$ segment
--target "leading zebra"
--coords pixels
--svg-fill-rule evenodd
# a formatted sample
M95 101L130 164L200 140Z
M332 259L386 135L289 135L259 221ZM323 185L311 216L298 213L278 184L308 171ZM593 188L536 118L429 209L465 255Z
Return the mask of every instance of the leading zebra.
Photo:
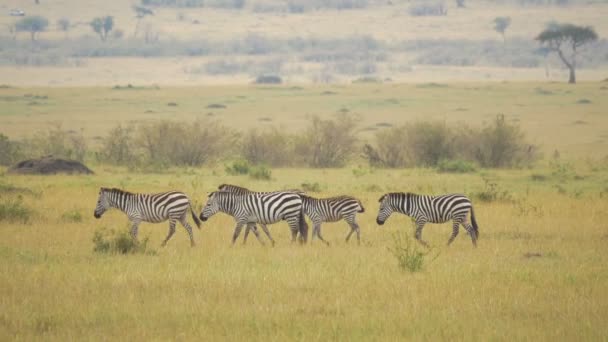
M302 200L299 195L291 192L254 193L242 194L227 192L217 191L210 194L207 202L200 215L200 220L205 221L218 212L223 212L234 217L237 224L233 234L232 244L234 244L239 235L243 226L256 223L269 224L278 222L282 220L287 221L292 234L292 242L294 242L299 231L302 237L301 242L306 242L306 224L302 210Z
M477 223L475 219L473 207L470 199L463 195L457 194L452 194L435 196L419 195L411 193L389 193L384 195L379 199L380 205L377 221L378 225L383 225L390 215L394 212L398 212L411 217L416 221L416 231L415 235L416 239L426 246L429 246L421 237L423 227L427 222L436 223L444 223L450 220L453 222L453 231L451 236L448 241L449 246L458 234L461 223L470 236L473 244L476 248L476 242L479 236L479 232ZM469 211L472 225L467 222L467 215Z
M194 213L189 198L184 193L174 191L152 194L141 194L128 192L120 189L112 188L101 188L94 214L95 218L101 218L105 211L111 208L115 208L124 212L128 217L132 224L131 235L134 240L137 240L138 227L141 222L159 223L169 220L169 229L168 234L161 246L165 246L174 233L175 229L176 221L179 221L184 227L188 233L192 247L195 246L193 235L192 228L187 221L187 213L189 209L193 219L200 230L200 222Z
M363 213L365 210L360 201L350 196L342 196L327 198L316 198L304 195L301 195L303 202L303 208L304 212L311 220L314 226L312 234L311 243L315 235L328 246L329 244L321 235L321 222L335 222L344 219L349 225L351 229L346 238L347 243L354 231L357 236L357 242L360 243L360 230L359 226L356 222L356 213Z
M254 193L267 194L273 192L260 192L252 191L244 187L239 186L230 184L221 184L218 188L219 191L236 193L239 194L247 194ZM264 244L260 237L256 227L256 223L249 223L246 228L244 236L243 243L246 243L249 232L252 231L260 243ZM270 240L272 245L274 246L275 242L270 233L265 223L260 223L261 226L264 232ZM291 189L287 190L273 191L276 192L291 192L300 195L304 194L304 192L298 189ZM308 226L306 223L305 230L307 236Z

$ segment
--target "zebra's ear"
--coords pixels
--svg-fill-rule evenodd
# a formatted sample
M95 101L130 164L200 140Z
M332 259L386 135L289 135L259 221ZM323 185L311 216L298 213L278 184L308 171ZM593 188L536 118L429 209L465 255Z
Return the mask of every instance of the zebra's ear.
M217 192L213 191L215 192L211 192L208 196L208 198L210 198Z
M381 196L379 200L380 203L383 201L386 196L386 194L385 194Z
M227 184L223 183L225 184L222 184L218 186L218 190L222 190Z

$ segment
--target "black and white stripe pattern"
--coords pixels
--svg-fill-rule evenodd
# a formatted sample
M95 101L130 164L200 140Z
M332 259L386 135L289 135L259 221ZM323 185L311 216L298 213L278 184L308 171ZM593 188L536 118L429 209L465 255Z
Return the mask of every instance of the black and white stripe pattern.
M356 222L356 213L363 213L365 210L360 201L355 198L348 196L342 196L327 198L316 198L304 195L301 195L303 202L303 208L304 212L311 220L314 226L312 234L311 241L314 239L315 235L322 241L329 245L329 243L321 236L321 222L335 222L343 219L347 222L351 229L346 238L347 243L354 231L356 233L358 243L360 243L360 230L359 226Z
M223 184L218 187L219 191L236 193L239 194L246 194L255 193L264 194L280 192L290 192L295 193L300 195L304 193L304 192L298 189L293 189L276 191L268 192L260 192L252 191L244 187L239 186L230 184ZM246 228L244 236L243 243L246 243L250 231L254 233L259 242L263 245L264 243L260 238L259 234L256 227L256 223L249 223ZM270 233L265 223L260 223L260 225L274 247L275 242ZM307 235L308 225L306 223L304 229ZM306 237L303 238L306 240Z
M379 201L380 205L377 221L378 225L383 225L390 215L394 212L402 213L415 219L416 225L416 231L415 238L425 245L429 245L421 239L422 229L427 222L436 223L444 223L450 220L453 222L453 231L451 236L448 241L448 245L452 243L459 231L459 226L461 223L470 236L475 247L479 235L478 226L475 218L472 204L469 198L460 194L453 194L434 196L420 195L409 193L389 193L382 196ZM472 225L468 223L467 216L470 213Z
M169 232L162 244L164 246L174 233L175 229L176 221L180 222L188 232L192 247L195 245L192 228L187 221L187 213L189 209L193 219L200 230L200 222L193 212L189 198L184 193L174 191L152 194L142 194L132 193L114 188L110 189L106 188L101 188L94 214L95 218L100 218L107 209L114 208L118 209L124 212L132 223L131 234L133 239L137 239L138 227L141 222L159 223L169 220Z
M301 242L306 242L305 222L302 209L302 200L299 195L291 192L252 193L242 194L221 191L217 191L210 194L207 202L200 215L200 220L205 221L215 214L220 211L233 216L237 224L233 236L232 243L234 244L239 235L243 226L257 223L266 224L276 223L283 220L288 222L292 235L292 242L295 241L298 231L301 235Z

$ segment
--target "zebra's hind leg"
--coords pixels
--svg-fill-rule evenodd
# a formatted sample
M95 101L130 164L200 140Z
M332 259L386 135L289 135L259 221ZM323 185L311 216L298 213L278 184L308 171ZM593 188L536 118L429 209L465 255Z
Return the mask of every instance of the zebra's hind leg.
M448 241L447 245L449 246L454 240L458 234L459 232L459 228L460 222L455 220L453 222L453 229L452 234Z
M270 233L266 225L267 224L261 224L261 226L264 232L267 236L271 242L271 244L274 248L275 242Z
M172 237L175 232L176 228L176 221L172 219L171 219L169 223L169 230L167 236L160 246L165 247L170 238Z
M357 242L360 246L360 229L359 225L355 222L354 218L352 219L347 219L346 221L349 225L351 229L346 238L346 242L349 242L349 240L352 234L355 233L356 233L357 238Z
M255 223L248 223L246 228L244 237L243 244L245 244L247 239L247 237L250 231L252 231L261 245L265 245L265 244L262 239L261 239Z
M415 237L420 243L426 247L428 247L429 246L427 242L423 240L422 239L422 230L425 224L426 224L426 220L422 219L417 219L416 222L416 228Z
M185 217L181 219L180 222L184 227L186 230L189 236L191 244L191 247L194 247L196 244L193 237L193 232L192 228L187 221Z
M321 232L321 223L315 223L314 225L313 232L313 236L316 234L317 237L328 246L331 245L322 237ZM312 242L312 239L311 240Z
M468 222L465 222L461 224L464 226L470 236L474 247L477 247L476 240L477 242L477 235L474 229Z

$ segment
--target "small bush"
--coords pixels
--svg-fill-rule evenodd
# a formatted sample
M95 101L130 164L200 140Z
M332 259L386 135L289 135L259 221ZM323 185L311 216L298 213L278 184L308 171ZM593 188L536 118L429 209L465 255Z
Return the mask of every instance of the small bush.
M357 124L356 117L348 114L339 114L335 120L323 120L318 117L312 117L310 126L296 138L295 154L302 158L301 162L308 166L317 168L340 167L344 166L354 154L356 150L357 139L355 131Z
M306 182L301 184L302 189L307 192L320 192L322 191L321 186L319 183L315 182L316 183L310 183Z
M23 205L21 197L16 198L18 199L7 199L0 202L0 221L16 222L23 223L28 223L30 219L33 214L33 211Z
M439 172L450 173L471 173L476 171L475 165L469 161L461 160L453 160L443 159L439 161L437 167Z
M424 265L425 259L431 251L422 251L420 245L411 238L407 233L401 232L397 232L392 235L393 246L388 248L389 250L397 260L399 266L403 271L416 272L421 271ZM437 254L431 261L437 258L439 254Z
M231 165L226 165L225 168L225 172L230 175L244 175L249 174L251 170L251 166L248 161L244 160L236 160L238 161L234 161Z
M280 84L282 83L282 79L280 76L272 75L261 75L256 78L255 83L258 84Z
M117 232L113 230L102 229L95 231L93 238L93 245L94 243L93 251L98 253L113 254L142 254L155 255L154 251L148 249L148 239L147 237L139 241L135 241L126 230Z
M252 164L266 164L274 167L285 166L292 166L295 162L295 156L293 152L293 136L289 135L275 128L260 131L256 129L252 129L247 132L244 137L241 146L241 156Z
M270 180L272 179L271 174L271 170L265 166L261 165L257 165L257 166L252 167L249 172L250 177L257 180Z
M408 11L411 16L447 16L447 6L442 2L437 3L418 3L414 4L409 7Z
M21 149L18 143L10 140L8 137L0 133L0 165L8 166L13 164L19 161L22 157Z
M102 146L101 150L98 154L98 160L111 164L118 165L131 165L136 162L135 149L133 138L133 127L124 127L120 124L112 128L106 137L102 138Z
M35 137L24 142L24 147L28 155L38 156L51 155L54 157L72 159L83 162L88 152L88 147L82 131L78 132L66 130L62 128L61 124L55 124L45 132L38 132Z
M83 218L82 213L81 215L80 211L74 209L66 212L61 216L64 221L77 223L82 222Z
M498 185L498 183L489 179L484 177L484 189L481 191L474 194L473 196L479 200L484 202L507 201L511 201L512 197L508 190L502 190Z

